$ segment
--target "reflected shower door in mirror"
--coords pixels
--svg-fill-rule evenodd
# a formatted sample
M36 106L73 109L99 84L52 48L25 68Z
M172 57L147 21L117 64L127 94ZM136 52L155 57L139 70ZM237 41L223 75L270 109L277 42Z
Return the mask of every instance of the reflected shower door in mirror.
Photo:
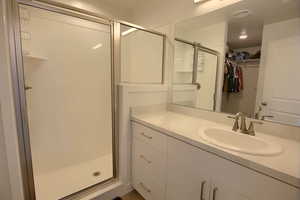
M195 42L191 42L187 41L177 38L175 41L175 47L174 68L173 79L172 94L173 102L176 104L198 108L212 111L215 110L216 103L215 99L216 95L216 78L218 62L218 52L204 47L199 44Z
M137 83L160 84L164 82L163 78L164 74L164 60L165 36L160 33L147 31L134 26L121 23L121 81L127 83Z
M300 84L299 76L300 72L299 64L300 40L300 1L293 0L289 1L275 0L256 1L250 0L244 0L218 10L196 17L180 22L175 25L175 36L190 41L194 41L202 45L220 52L220 58L218 68L218 72L215 78L217 83L216 90L212 87L206 88L216 93L216 111L234 114L238 112L244 112L248 117L291 125L300 126L300 93L298 87ZM198 99L201 103L185 104L197 108L203 108L197 105L203 104L207 105L206 98L202 96ZM187 97L186 93L190 88L181 90L176 99L181 99ZM200 88L204 88L203 83Z
M113 123L111 47L111 30L109 25L94 22L29 6L20 5L21 36L26 99L30 142L36 198L38 200L49 200L60 199L84 189L112 178L113 174Z

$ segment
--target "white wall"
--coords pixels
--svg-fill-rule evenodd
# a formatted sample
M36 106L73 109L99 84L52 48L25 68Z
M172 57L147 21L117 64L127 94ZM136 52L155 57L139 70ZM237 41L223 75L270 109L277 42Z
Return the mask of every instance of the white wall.
M143 31L135 31L121 37L121 78L122 82L137 83L162 83L163 65L163 37Z

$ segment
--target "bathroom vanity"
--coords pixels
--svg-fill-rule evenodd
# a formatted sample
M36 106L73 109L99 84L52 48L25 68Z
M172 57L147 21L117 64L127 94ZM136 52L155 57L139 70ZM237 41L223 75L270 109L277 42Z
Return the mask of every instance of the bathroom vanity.
M149 111L132 112L131 120L132 134L132 175L133 187L147 200L245 200L299 200L300 194L300 172L299 168L300 158L300 141L294 141L257 132L256 136L248 136L250 143L244 142L245 149L249 148L249 152L244 152L242 147L233 150L214 144L203 137L203 132L212 128L226 131L230 134L242 134L230 132L231 128L228 124L223 124L210 121L194 116L167 110L161 111ZM265 148L261 146L262 152L254 152L261 147L252 142L252 137L256 137L259 141L269 141L266 145L273 144L275 148L274 152L263 154ZM252 153L251 145L255 146ZM237 144L244 144L238 140ZM232 141L240 139L231 138Z

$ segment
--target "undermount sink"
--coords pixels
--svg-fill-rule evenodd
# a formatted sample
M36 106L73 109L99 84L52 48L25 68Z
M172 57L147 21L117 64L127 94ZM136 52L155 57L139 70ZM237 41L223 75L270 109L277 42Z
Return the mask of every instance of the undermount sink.
M208 142L217 146L234 151L248 154L257 155L267 156L270 155L276 155L281 153L282 151L282 147L278 144L271 142L265 140L256 136L252 136L232 131L230 131L223 129L213 128L209 128L202 131L200 133L201 137Z

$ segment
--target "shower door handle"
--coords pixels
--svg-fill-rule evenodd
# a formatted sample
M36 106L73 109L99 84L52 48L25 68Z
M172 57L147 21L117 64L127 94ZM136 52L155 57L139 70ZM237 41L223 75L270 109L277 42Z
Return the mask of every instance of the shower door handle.
M26 86L26 84L24 88L26 92L26 90L31 90L33 88L30 86Z
M197 90L200 90L201 88L201 84L197 82L191 84L196 85Z

